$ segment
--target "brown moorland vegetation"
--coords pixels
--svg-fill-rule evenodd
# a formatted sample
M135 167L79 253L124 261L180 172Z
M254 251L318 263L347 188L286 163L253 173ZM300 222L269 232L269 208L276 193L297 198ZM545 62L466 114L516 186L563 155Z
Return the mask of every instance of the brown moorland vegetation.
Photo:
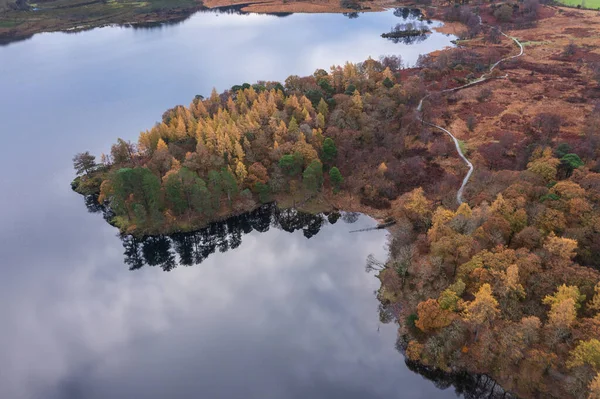
M501 65L496 79L435 99L430 119L453 132L463 143L476 170L464 193L468 203L460 206L441 206L419 189L403 196L391 206L398 222L390 236L390 258L380 267L380 299L399 323L400 345L410 360L451 372L462 370L490 375L506 389L526 398L599 398L600 362L600 262L598 201L600 113L599 96L600 14L593 11L581 11L544 7L533 25L523 29L514 29L516 24L504 23L504 31L525 43L525 56ZM461 83L463 66L446 69L448 51L424 62L430 86L440 89ZM483 28L483 35L461 43L463 47L481 53L505 54L509 40L493 36ZM484 22L499 24L492 10L482 11Z

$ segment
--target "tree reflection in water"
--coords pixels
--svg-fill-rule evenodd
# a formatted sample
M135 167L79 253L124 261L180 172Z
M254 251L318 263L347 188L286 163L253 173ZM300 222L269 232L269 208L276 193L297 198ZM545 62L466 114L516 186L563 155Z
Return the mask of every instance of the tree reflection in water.
M336 212L314 215L291 209L280 209L274 204L266 204L251 212L229 218L223 221L214 223L197 231L167 235L148 236L139 238L129 235L121 236L124 248L125 262L131 271L147 266L157 266L166 271L171 271L179 265L190 266L199 264L217 251L224 252L235 249L241 245L243 236L254 231L266 232L273 227L290 233L301 230L307 239L316 235L325 224L334 224L340 220L346 223L355 223L361 214L348 212ZM404 356L407 367L412 371L421 375L432 382L440 389L447 389L453 386L457 395L469 399L483 398L500 399L515 399L513 395L505 391L488 376L463 373L450 373L411 361L405 355L407 341L401 334L396 341L396 350ZM396 322L400 304L387 304L379 303L379 318L382 323ZM89 212L97 213L102 212L105 219L110 222L112 216L109 209L99 204L96 198L90 196L84 199Z
M405 363L410 370L421 375L427 379L433 382L435 386L443 390L453 386L457 396L461 396L467 399L478 399L482 398L495 399L517 399L517 397L506 391L492 379L486 375L463 373L450 373L434 368L423 365L405 358Z
M146 265L151 266L159 266L165 271L170 271L179 265L190 266L200 264L212 254L218 251L223 253L241 246L243 236L254 231L266 233L271 227L291 233L302 230L304 236L308 239L316 235L325 224L335 224L340 218L346 223L353 223L357 221L359 214L345 212L313 215L293 209L280 209L274 204L266 204L250 212L228 218L224 221L212 223L204 228L193 232L137 237L126 235L121 236L124 248L125 262L131 270L139 269ZM89 196L84 199L88 211L94 213L102 213L105 220L109 222L113 216L109 208L99 204L96 196Z

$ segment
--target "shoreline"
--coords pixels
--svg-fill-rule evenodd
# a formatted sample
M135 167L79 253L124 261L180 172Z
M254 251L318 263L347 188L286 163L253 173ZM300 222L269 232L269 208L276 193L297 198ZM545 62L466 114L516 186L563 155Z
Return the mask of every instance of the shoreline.
M400 5L388 0L378 0L369 2L367 7L357 9L341 7L339 2L334 0L326 0L322 2L311 1L293 2L288 3L281 0L245 0L241 1L213 0L204 1L196 0L181 0L188 3L184 6L177 6L168 9L160 8L139 11L134 9L115 14L107 6L99 11L105 14L93 17L88 20L82 20L78 13L68 14L58 14L56 10L51 8L35 11L22 11L8 10L0 11L0 46L28 39L39 33L52 32L78 32L110 26L131 26L158 25L182 22L198 12L206 12L229 9L236 10L242 13L277 14L306 13L336 13L381 12Z

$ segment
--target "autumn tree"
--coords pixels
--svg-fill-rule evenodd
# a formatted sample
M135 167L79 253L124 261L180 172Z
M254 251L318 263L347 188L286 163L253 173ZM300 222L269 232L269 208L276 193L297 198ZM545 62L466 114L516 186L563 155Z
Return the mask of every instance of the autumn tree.
M377 169L378 173L382 176L387 172L388 168L385 162L382 162L378 167Z
M572 259L576 255L575 251L578 245L577 241L572 239L562 237L558 237L552 232L547 238L544 244L544 249L554 256L562 260L568 260Z
M111 155L112 159L115 164L123 164L128 162L132 160L135 154L135 148L134 144L125 141L119 138L116 144L111 147Z
M254 187L258 183L267 184L269 180L268 170L259 162L254 162L248 169L248 174L247 178L249 187Z
M586 364L592 367L596 371L600 370L600 340L596 339L592 339L587 341L580 341L573 351L571 351L567 366L571 368Z
M423 188L419 187L410 192L406 197L406 201L404 202L403 209L406 213L409 219L420 224L422 226L428 226L431 220L432 208L432 202L425 196Z
M428 332L445 327L449 325L455 317L452 312L442 309L437 300L433 299L429 299L418 304L417 311L418 318L415 324L421 331Z
M597 283L595 287L594 288L594 295L588 304L588 308L595 311L600 312L600 283Z
M581 308L581 303L585 298L585 296L580 294L578 287L574 286L568 286L563 283L553 295L546 296L543 300L543 304L551 306L548 315L550 325L556 328L564 330L568 329L573 323L577 316L577 309Z
M486 283L481 286L479 290L475 295L475 299L472 301L467 303L464 310L463 317L468 321L475 325L477 333L479 332L479 326L488 326L500 313L498 306L498 301L493 297L491 286Z
M553 180L556 178L557 168L560 162L558 159L554 158L552 152L550 148L539 148L534 151L530 161L527 166L530 171L538 175L544 179L548 182Z
M590 393L588 399L600 399L600 372L599 372L592 381L589 386Z
M555 136L558 135L562 121L562 119L559 115L552 113L546 113L539 113L534 119L532 124L534 128L539 133L540 143L545 145L549 145Z

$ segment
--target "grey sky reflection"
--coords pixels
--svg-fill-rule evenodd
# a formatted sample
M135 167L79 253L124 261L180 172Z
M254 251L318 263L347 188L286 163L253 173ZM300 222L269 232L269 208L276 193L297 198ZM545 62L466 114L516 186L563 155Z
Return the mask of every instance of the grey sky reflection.
M167 274L149 267L122 277L107 290L141 300L146 311L141 318L134 304L123 297L110 300L105 309L98 309L99 321L86 320L86 324L102 324L102 318L113 319L117 315L130 329L115 334L103 329L102 334L115 335L115 346L100 349L96 361L62 380L60 393L75 392L86 398L162 398L166 397L241 398L349 397L394 397L402 385L402 398L427 398L439 392L430 384L421 384L422 378L400 367L402 358L393 350L396 329L390 325L378 331L377 303L373 295L377 280L363 272L363 262L368 252L383 253L384 233L348 234L348 225L339 222L334 226L326 226L315 238L307 240L298 232L290 234L275 230L245 236L240 249L212 256L199 266L177 269ZM364 218L361 225L373 223ZM95 342L97 336L85 341ZM98 285L92 279L88 285Z
M169 106L189 103L194 96L246 81L283 79L290 74L307 74L333 64L398 53L412 64L418 55L449 45L451 38L435 33L417 46L397 45L378 37L399 20L390 13L365 14L352 21L340 15L295 15L281 19L275 17L199 14L182 24L153 30L106 28L75 34L40 34L29 40L0 48L0 132L5 150L0 158L0 166L5 170L0 207L0 245L2 276L0 283L0 399L52 398L217 398L384 397L425 398L454 394L439 391L403 366L402 359L393 349L396 332L393 325L377 333L376 280L363 272L363 261L369 252L383 253L383 234L349 235L343 223L325 228L317 237L307 241L300 233L288 234L277 230L245 236L240 249L212 256L201 265L167 272L147 267L131 273L123 263L123 248L115 230L98 215L88 214L80 197L70 191L71 158L76 151L107 152L117 137L135 140L139 131L151 126Z

